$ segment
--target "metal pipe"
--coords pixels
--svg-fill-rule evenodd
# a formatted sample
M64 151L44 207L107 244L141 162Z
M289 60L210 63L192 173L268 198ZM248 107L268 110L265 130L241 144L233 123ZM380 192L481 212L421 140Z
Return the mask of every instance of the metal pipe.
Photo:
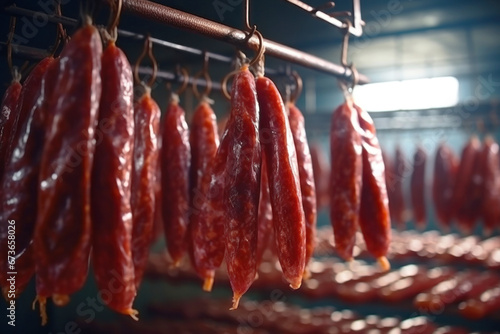
M146 0L123 0L123 10L162 24L173 26L232 44L241 47L250 48L257 51L259 44L259 40L257 36L253 36L249 39L244 31L230 27L187 13L156 3ZM309 68L349 80L352 78L352 71L340 65L330 62L318 57L272 41L264 39L264 44L267 55L278 58ZM362 74L358 74L359 78L358 83L362 84L368 82L368 78Z

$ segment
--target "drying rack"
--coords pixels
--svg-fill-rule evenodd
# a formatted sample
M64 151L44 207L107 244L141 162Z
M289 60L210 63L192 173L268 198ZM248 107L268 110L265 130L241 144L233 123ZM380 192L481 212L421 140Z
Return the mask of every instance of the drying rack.
M259 39L255 34L249 38L248 32L228 26L148 0L122 0L122 11L162 24L178 28L231 44L239 48L251 49L255 50L259 48ZM353 81L353 72L350 67L337 64L313 55L264 38L263 45L267 56L273 57L349 81ZM341 29L347 29L348 33L357 36L361 35L361 22L359 0L353 0L354 15L354 25L347 24L317 9L311 9L302 3L302 8L324 21L326 17L330 17L326 21ZM20 45L12 45L12 50L15 55L32 59L40 59L47 55L47 51ZM151 41L156 44L183 52L199 55L203 55L205 51L191 47L151 37ZM7 14L15 16L24 16L33 17L37 12L11 5L3 9ZM48 16L48 21L54 23L60 23L67 26L74 27L79 23L76 19L53 14ZM232 57L210 52L206 52L207 58L229 63L233 61ZM168 80L182 80L176 73L159 71L158 77ZM143 35L123 30L118 30L119 36L137 39L145 39ZM364 75L357 72L357 84L368 83L368 78ZM147 68L140 68L140 72L146 74L151 70ZM197 84L204 85L203 79L198 79ZM98 0L109 4L112 0ZM297 5L298 1L286 0ZM0 46L2 50L5 46L5 42ZM194 78L190 78L191 83Z

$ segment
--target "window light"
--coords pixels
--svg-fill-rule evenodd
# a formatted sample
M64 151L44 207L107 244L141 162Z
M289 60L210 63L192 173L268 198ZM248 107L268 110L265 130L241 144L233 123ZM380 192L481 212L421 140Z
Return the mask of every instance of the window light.
M449 77L440 77L376 83L355 86L353 94L355 101L363 108L368 111L382 111L405 110L425 109L451 107L458 103L459 84L457 78L448 76Z

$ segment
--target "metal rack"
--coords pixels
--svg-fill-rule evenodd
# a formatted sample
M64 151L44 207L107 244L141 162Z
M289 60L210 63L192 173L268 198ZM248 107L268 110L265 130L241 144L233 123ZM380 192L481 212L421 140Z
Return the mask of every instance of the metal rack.
M123 10L138 16L167 25L183 29L232 44L240 48L247 48L258 49L259 40L257 36L248 37L248 33L244 31L227 26L147 0L123 0ZM264 39L264 46L266 50L266 55L274 57L344 79L351 80L353 75L351 68L336 64L315 56L266 39ZM30 59L41 59L48 54L45 50L36 49L21 45L13 45L13 52L18 56ZM205 51L196 48L167 41L152 37L151 41L156 44L183 52L198 55L202 55ZM24 16L31 17L35 16L37 12L12 5L2 9L8 14L20 17ZM74 28L79 22L75 19L54 14L47 16L49 22L58 23ZM212 52L205 52L210 59L228 63L234 60L230 57ZM145 36L137 33L119 29L118 32L120 36L139 40L143 40ZM359 6L359 0L353 0L355 17L354 18L355 26L349 27L354 29L356 25L356 20L360 21ZM170 72L160 71L159 77L169 80L175 80L176 75ZM368 83L367 77L358 73L358 84ZM342 28L342 22L331 17L335 26ZM141 67L140 72L145 74L149 73L147 69ZM267 74L277 72L266 69ZM319 15L320 11L315 9L315 15ZM109 2L109 0L100 0L104 2ZM202 79L199 84L203 85ZM354 35L361 33L357 31ZM0 49L4 47L0 44Z
M256 50L259 46L259 39L255 35L249 38L247 32L231 27L188 13L157 3L147 0L123 0L123 6L122 10L130 13L158 23L175 27L229 43L240 48L250 48ZM277 58L341 78L348 80L352 80L353 72L349 68L339 65L307 53L278 43L264 38L264 46L266 50L266 55ZM368 82L368 78L364 75L358 73L358 83L363 84ZM110 2L107 0L100 0L106 2Z

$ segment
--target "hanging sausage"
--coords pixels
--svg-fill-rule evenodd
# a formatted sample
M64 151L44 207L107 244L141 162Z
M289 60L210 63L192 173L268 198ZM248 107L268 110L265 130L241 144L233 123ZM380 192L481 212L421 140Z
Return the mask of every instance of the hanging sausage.
M492 137L486 137L482 149L480 166L482 166L482 170L481 174L483 178L483 199L481 211L481 217L483 221L483 235L488 236L499 226L500 218L500 164L499 147Z
M224 244L221 240L223 233L223 229L216 229L220 225L221 217L213 217L217 214L207 207L210 197L210 182L217 150L219 146L219 139L215 114L207 99L203 98L193 115L190 132L191 158L190 182L191 192L190 200L189 245L194 268L200 277L204 280L203 289L209 292L212 288L214 277L214 270L221 265L224 252Z
M391 217L394 222L395 226L400 229L404 229L404 226L406 222L406 208L403 187L404 186L403 181L406 177L407 171L407 166L404 154L400 146L396 146L394 162L394 168L393 170L395 178L394 182L392 186L394 187L392 201L392 206L394 209L393 216Z
M172 259L174 266L178 266L182 259L186 250L186 237L188 222L189 194L189 168L191 156L188 127L185 118L185 112L179 104L178 96L172 95L164 117L162 127L162 144L160 157L161 167L162 201L164 230L168 251Z
M261 144L259 140L259 108L257 100L255 79L246 66L244 65L234 78L231 93L231 113L217 155L226 153L225 180L223 186L224 200L226 212L224 223L226 245L225 250L225 259L229 278L233 292L233 302L232 309L236 309L241 297L248 289L257 276L256 260L258 225L258 212L260 191L261 169ZM227 151L221 150L226 148L227 142Z
M109 291L110 297L105 300L106 305L115 311L135 317L136 311L131 308L136 294L132 253L133 216L131 206L131 183L133 156L134 130L133 87L133 77L131 67L123 51L115 45L114 39L110 39L102 56L102 69L101 73L102 91L99 109L96 144L91 180L92 247L92 262L97 285L100 291Z
M152 97L148 86L144 93L134 105L134 120L135 128L133 162L131 193L131 202L133 221L132 246L132 250L135 272L135 283L137 289L140 285L147 262L151 240L151 235L153 230L157 197L158 192L157 190L159 158L158 139L160 131L160 108Z
M256 79L257 96L261 113L259 129L264 158L266 162L269 183L273 217L274 233L276 241L277 253L284 277L293 289L298 289L301 285L305 267L306 245L306 233L305 218L303 206L297 157L289 122L282 99L278 90L272 81L268 78L261 76Z
M468 234L472 231L474 223L479 216L479 212L482 202L482 186L483 182L481 174L482 167L479 157L480 156L481 144L478 138L476 136L471 137L463 148L460 163L458 169L454 188L452 201L455 212L455 216L458 226L463 232Z
M438 147L436 153L434 165L432 191L432 197L437 221L441 226L442 229L449 230L453 214L454 207L453 202L453 195L458 167L458 159L449 146L445 143L441 143Z
M360 133L361 131L359 123L357 110L354 108L352 100L348 100L335 110L332 116L330 138L331 156L330 197L330 218L333 229L335 244L335 249L342 258L350 262L353 258L353 251L356 241L356 234L358 227L362 182L362 146Z
M362 183L360 207L359 220L359 224L369 253L376 258L383 270L388 270L390 265L386 257L388 251L391 238L391 222L389 213L387 192L385 181L385 168L383 162L382 154L373 121L367 112L363 110L355 104L354 106L358 113L360 128L361 128L362 156Z
M413 215L414 221L417 227L424 230L426 223L426 217L425 194L426 185L425 178L425 170L426 166L427 154L421 146L418 146L416 153L414 154L413 165L413 170L411 175L410 186L411 201L412 205Z
M8 249L8 224L0 224L0 253L15 257L16 285L16 297L22 292L35 272L35 265L33 255L33 233L36 221L37 209L36 205L37 201L38 177L40 166L40 160L45 129L42 111L43 94L42 89L42 81L46 73L53 65L54 57L47 57L37 64L25 80L20 96L16 112L20 115L25 115L23 121L20 117L18 126L19 130L13 138L13 150L17 153L11 155L10 159L6 160L6 168L0 183L0 221L4 222L11 221L15 223L15 251L11 253ZM6 273L14 270L8 270L9 261L7 256L1 256L0 261L0 275L1 285L5 296L8 289L5 283L7 279Z
M321 147L319 143L311 143L310 147L310 151L313 168L313 172L314 176L317 204L317 211L318 211L329 206L329 198L330 168L329 164L328 159L325 155L324 151Z
M34 237L34 246L37 281L37 296L43 315L46 297L51 297L57 305L66 304L68 296L81 288L87 276L91 237L90 194L91 171L95 148L95 128L101 92L101 73L102 42L98 31L87 18L83 27L78 30L64 48L54 69L53 80L48 86L55 85L54 91L45 97L45 110L47 110L46 129L40 167L38 197L38 211ZM41 318L44 323L46 318Z
M309 261L312 257L315 245L317 212L316 194L312 164L305 128L305 124L303 115L293 102L287 105L289 115L288 115L291 131L293 138L296 151L299 174L303 208L305 216L306 240L306 252L305 259L306 269L304 275L305 279L309 277L310 273L307 268Z
M145 40L143 51L137 60L134 70L134 75L136 82L141 84L143 91L141 97L134 103L134 132L133 155L131 185L131 204L133 224L132 231L132 252L134 267L134 277L136 289L140 286L145 268L147 264L150 246L152 241L155 219L157 219L160 194L159 184L160 168L159 156L160 120L160 108L151 95L151 87L157 78L155 70L147 83L141 81L138 74L138 69L142 60L147 54L153 64L153 68L156 68L156 62L152 50L152 41L148 36Z

